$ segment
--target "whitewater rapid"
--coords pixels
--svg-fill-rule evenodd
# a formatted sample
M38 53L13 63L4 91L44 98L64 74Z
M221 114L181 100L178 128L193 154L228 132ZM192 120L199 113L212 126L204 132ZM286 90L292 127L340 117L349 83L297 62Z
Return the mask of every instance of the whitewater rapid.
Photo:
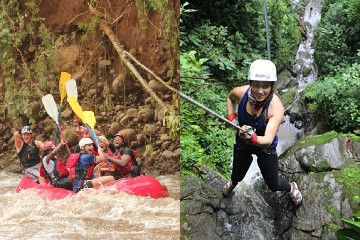
M41 199L36 193L29 189L15 194L15 189L23 175L0 171L0 235L2 240L9 239L90 239L162 239L171 240L180 239L180 178L179 174L155 177L168 188L170 197L159 199L130 195L123 192L115 194L100 190L79 193L77 199L69 197L60 200L50 201Z

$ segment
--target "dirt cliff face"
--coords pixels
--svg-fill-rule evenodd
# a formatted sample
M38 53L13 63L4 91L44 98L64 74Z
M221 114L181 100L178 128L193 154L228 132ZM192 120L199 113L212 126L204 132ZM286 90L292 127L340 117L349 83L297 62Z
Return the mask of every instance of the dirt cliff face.
M96 15L92 14L87 1L72 1L68 0L60 1L43 0L35 2L39 10L38 16L43 18L45 26L55 39L63 39L54 58L56 71L52 79L46 83L48 88L43 94L51 93L59 106L60 98L58 85L60 72L69 72L76 81L78 89L78 100L83 110L93 111L97 121L95 127L111 141L114 133L120 132L126 135L129 145L139 152L139 161L146 170L155 171L160 174L173 173L179 170L179 137L171 137L168 130L163 123L165 114L163 109L142 86L137 79L122 62L113 44L99 26L100 21L105 21L119 41L123 49L131 54L140 62L174 88L179 89L178 33L179 29L179 1L174 0L154 6L145 1L125 0L127 1L101 0L92 5L100 14ZM4 139L0 141L0 146L3 150L0 154L0 168L18 170L18 161L16 155L12 133L23 125L30 125L28 117L22 117L10 120L6 114L1 119L0 129L3 133ZM55 124L46 113L39 97L32 104L32 117L36 122L31 125L36 139L44 141L53 139ZM141 75L164 103L175 106L178 101L175 93L156 80L151 74L132 62ZM71 147L77 143L78 139L76 128L75 116L65 99L60 123ZM21 49L24 61L30 64L38 51L39 42L35 39L27 41ZM23 0L20 8L25 13L30 10Z

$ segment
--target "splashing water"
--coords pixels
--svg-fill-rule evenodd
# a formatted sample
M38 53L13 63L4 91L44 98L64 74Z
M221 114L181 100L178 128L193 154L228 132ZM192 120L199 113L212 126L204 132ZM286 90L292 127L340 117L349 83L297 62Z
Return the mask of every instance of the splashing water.
M1 239L131 239L180 239L180 204L179 197L180 193L179 174L156 177L160 182L168 188L170 194L169 198L156 199L131 195L123 192L116 194L112 194L102 189L79 193L77 198L68 197L60 200L50 201L43 200L32 190L23 191L15 194L15 189L23 176L2 171L0 175L1 186L0 191L0 225Z

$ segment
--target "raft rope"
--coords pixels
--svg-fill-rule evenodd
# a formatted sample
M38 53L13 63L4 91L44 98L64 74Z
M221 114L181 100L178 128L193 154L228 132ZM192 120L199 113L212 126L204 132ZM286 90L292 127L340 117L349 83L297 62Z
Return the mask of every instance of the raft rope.
M265 23L266 33L267 43L268 59L269 60L271 61L270 44L269 33L268 28L268 24L267 9L266 0L263 1L264 5L264 13Z

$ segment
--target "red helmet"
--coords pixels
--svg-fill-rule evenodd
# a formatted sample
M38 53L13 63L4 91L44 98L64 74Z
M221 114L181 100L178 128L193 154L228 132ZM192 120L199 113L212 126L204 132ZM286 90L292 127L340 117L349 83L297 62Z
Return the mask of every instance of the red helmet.
M114 135L114 138L118 136L122 138L124 143L126 142L125 139L124 135L122 134L117 133L117 134Z
M46 150L53 149L57 146L56 145L53 141L49 141L44 144L44 149L42 150Z

